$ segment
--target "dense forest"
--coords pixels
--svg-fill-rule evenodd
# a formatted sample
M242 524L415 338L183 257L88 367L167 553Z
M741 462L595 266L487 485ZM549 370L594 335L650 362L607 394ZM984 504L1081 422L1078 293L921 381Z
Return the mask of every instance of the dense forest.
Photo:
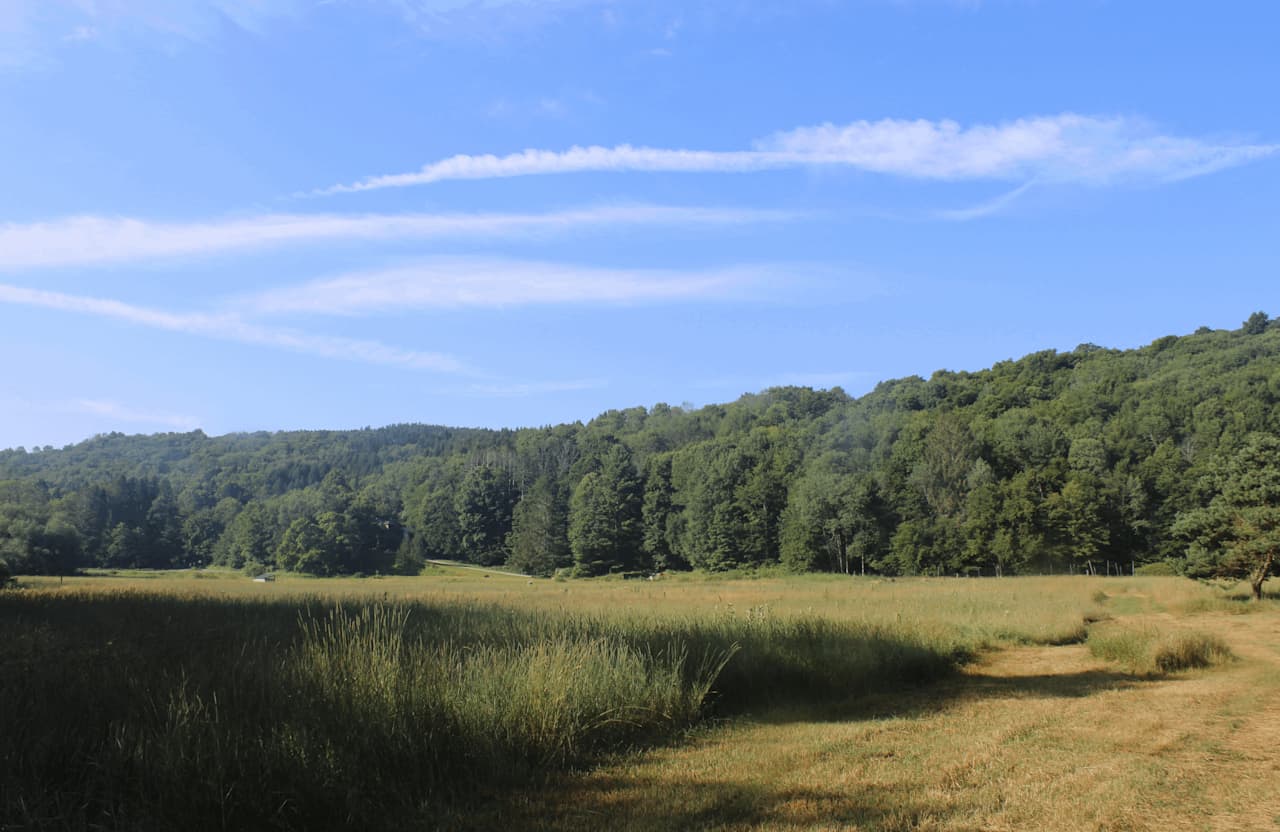
M431 558L457 559L538 574L596 575L690 568L718 570L779 564L795 570L895 574L994 574L1092 570L1164 561L1183 573L1206 574L1231 568L1230 534L1210 522L1245 466L1280 477L1280 324L1259 311L1235 331L1201 329L1192 335L1163 337L1140 349L1120 351L1084 343L1070 352L1043 351L977 372L949 372L883 382L864 397L798 387L773 388L727 404L696 408L659 405L606 412L589 422L511 431L405 425L363 430L233 434L102 435L70 447L0 451L0 568L17 573L68 573L85 566L162 568L219 565L255 571L279 569L321 574L416 572Z

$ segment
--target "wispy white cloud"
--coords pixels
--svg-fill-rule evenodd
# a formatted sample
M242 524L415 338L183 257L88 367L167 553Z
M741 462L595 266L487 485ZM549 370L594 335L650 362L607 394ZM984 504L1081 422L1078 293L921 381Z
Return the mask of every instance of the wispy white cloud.
M573 265L484 258L439 258L384 270L352 274L265 291L236 299L231 307L249 316L304 314L352 316L430 308L497 307L556 304L624 304L719 297L795 278L800 273L796 267L751 267L678 271L592 268Z
M718 151L637 147L631 145L575 147L562 151L531 149L507 155L458 155L425 165L418 171L372 176L350 184L332 186L319 193L341 193L430 184L443 181L589 172L638 172L737 173L796 167L840 167L880 174L939 181L984 180L1035 180L1044 184L1106 185L1124 182L1166 182L1198 176L1266 157L1280 151L1280 145L1167 135L1144 120L1120 116L1101 117L1068 113L983 125L964 126L955 121L901 120L860 121L840 126L828 124L782 132L756 142L752 150Z
M468 386L459 392L475 395L501 397L521 397L598 389L608 386L604 379L581 379L565 381L522 381L502 383L477 383Z
M525 123L535 120L558 120L582 115L584 111L598 111L606 102L595 90L583 88L558 89L554 94L546 94L534 96L517 96L501 95L491 101L483 111L487 117Z
M686 207L645 204L615 204L536 214L475 213L471 214L398 214L340 215L275 214L239 219L190 223L161 223L138 219L85 216L22 224L0 224L0 270L120 263L162 258L206 255L328 241L386 241L420 239L484 238L555 234L609 226L647 226L730 225L791 219L785 212L706 207Z
M61 9L68 18L80 21L80 25L147 30L168 35L175 35L192 40L202 40L219 26L230 25L252 32L259 32L273 20L299 14L315 4L306 0L8 0L19 3L33 2Z
M568 113L569 109L564 100L560 98L546 97L538 99L537 106L537 111L542 115L559 118L564 116Z
M64 36L63 40L67 42L86 42L95 40L101 35L95 26L78 25L71 32Z
M293 330L260 326L231 314L178 313L131 304L116 300L40 290L0 283L0 303L97 316L155 329L245 344L275 348L324 358L348 360L444 373L475 374L462 363L449 355L400 349L374 341L304 333Z
M559 19L562 15L595 6L607 4L611 0L365 0L365 5L380 6L393 10L411 27L421 34L430 38L456 38L492 40L506 31L534 26Z
M29 68L46 65L60 42L82 42L87 40L124 41L167 49L213 41L223 30L236 29L259 35L267 34L277 20L315 14L329 7L344 7L347 12L387 15L399 18L409 30L431 39L494 40L506 32L536 27L593 6L607 5L613 0L0 0L0 69Z
M738 172L757 171L772 167L793 167L800 162L783 154L761 152L676 150L621 145L609 148L599 146L573 147L565 151L555 151L531 149L503 156L462 154L429 164L414 172L373 176L348 185L335 185L317 192L323 194L354 192L428 184L452 180L486 179L588 172Z
M50 423L66 421L57 417L76 416L93 416L92 422L82 426L83 420L77 419L74 438L78 439L90 433L121 429L136 425L180 431L190 431L201 427L204 420L195 416L163 408L136 404L127 404L108 398L81 398L69 400L57 400L34 398L23 396L0 396L0 412L4 412L11 419L18 414L25 414L28 419L35 414L36 421L45 428L40 432L47 438ZM5 424L0 429L12 429L11 425Z
M133 407L111 400L93 399L81 399L75 401L60 403L52 409L101 417L114 422L167 427L183 431L193 430L200 426L200 420L192 416L165 411Z
M37 41L35 34L37 27L35 0L14 0L14 2L0 2L0 70L23 69L39 65L42 61L41 50L37 48ZM62 27L61 33L66 34L70 27Z
M487 258L436 258L396 268L340 276L230 298L211 311L179 312L107 298L59 292L0 283L0 304L95 316L156 330L283 350L316 357L462 376L470 381L453 392L470 395L529 396L598 388L607 382L599 379L545 380L511 379L477 369L448 354L401 349L376 341L309 333L268 323L271 319L292 316L369 316L415 310L468 307L483 308L541 305L661 303L730 298L746 298L807 279L813 270L800 265L759 266L696 270L613 269Z
M623 15L620 10L627 5L641 9L644 4L615 0L0 0L0 70L46 66L59 43L95 40L149 44L167 50L211 41L229 27L259 35L268 34L275 20L314 15L338 6L346 13L368 13L398 18L408 29L427 39L501 41L507 34L551 24L572 15L586 19L586 12L597 9L601 27L614 30L636 15ZM722 12L759 19L777 14L783 9L794 14L795 0L789 4L716 2ZM678 16L658 29L665 40L673 40L685 22ZM943 4L967 5L980 0L942 0Z
M176 44L207 41L225 26L261 34L274 19L296 15L316 5L312 0L1 0L0 5L0 67L27 68L46 64L58 43L83 43L88 41L126 39L152 41L168 48Z
M1145 120L1118 116L1100 117L1068 113L1055 116L1030 118L998 124L965 127L954 121L902 121L858 122L843 126L824 125L783 132L761 143L762 147L834 164L847 164L867 171L927 179L954 180L991 179L1035 179L1043 183L1109 184L1129 180L1163 181L1200 175L1257 159L1280 151L1280 145L1182 137L1163 134Z
M1037 184L1033 181L1026 183L986 201L959 209L945 209L934 212L933 218L956 222L963 222L979 219L1001 213L1023 195L1033 188Z

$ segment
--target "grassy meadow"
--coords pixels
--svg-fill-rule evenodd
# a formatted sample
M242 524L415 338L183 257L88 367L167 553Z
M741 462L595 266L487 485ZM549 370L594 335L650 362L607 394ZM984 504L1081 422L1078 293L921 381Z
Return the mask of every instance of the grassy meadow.
M869 726L908 703L922 713L958 701L953 689L992 657L1074 650L1107 667L1104 680L1152 680L1239 661L1217 623L1254 610L1250 620L1274 621L1274 600L1251 606L1238 593L1171 578L874 579L870 578L669 576L657 581L549 581L473 569L437 567L416 578L312 579L284 576L270 584L220 572L103 574L64 579L24 579L21 591L0 593L0 808L3 828L132 829L579 827L620 807L594 790L600 776L670 795L700 781L688 761L654 762L715 747L708 762L764 772L804 751L775 749L783 737L726 748L754 725ZM778 821L772 796L760 803L710 804L696 817L625 809L634 828L748 828ZM888 828L894 809L883 808L834 828ZM916 798L903 803L901 828L928 828L911 810ZM934 745L922 734L913 753L923 756Z

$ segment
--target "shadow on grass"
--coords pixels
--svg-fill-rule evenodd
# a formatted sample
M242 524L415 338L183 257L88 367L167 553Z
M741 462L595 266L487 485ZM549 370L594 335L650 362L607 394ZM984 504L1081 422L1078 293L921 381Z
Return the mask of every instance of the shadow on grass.
M959 657L910 632L806 618L699 616L673 620L509 609L487 604L445 601L392 603L312 597L261 599L129 590L7 592L0 604L0 828L348 829L360 817L366 828L438 828L435 818L488 789L535 785L556 771L589 764L617 751L675 741L704 714L767 710L775 703L832 701L946 677Z
M461 819L456 828L552 830L611 829L639 832L676 830L802 827L876 829L916 829L927 819L936 824L948 816L971 812L973 797L954 793L941 798L896 784L854 784L842 789L813 786L778 787L767 784L721 778L678 783L663 779L639 777L596 777L553 794L541 794L520 803Z
M535 794L501 795L461 828L510 828L555 830L604 828L643 832L651 830L798 827L884 829L916 829L926 822L943 826L948 817L973 815L978 797L969 790L930 795L904 784L880 782L873 786L853 783L836 788L779 786L740 779L669 779L634 775L606 776L599 773L579 779L570 774ZM837 704L781 704L759 714L738 718L754 724L777 725L925 718L974 701L998 699L1079 699L1110 691L1135 688L1153 681L1110 669L1089 669L1071 672L1006 676L969 672L932 684L916 684L869 694ZM687 744L687 738L666 744L673 747Z
M958 704L989 699L1036 699L1055 698L1072 699L1085 698L1102 692L1132 688L1155 680L1107 669L1093 669L1071 673L1004 676L964 673L936 683L904 686L896 690L882 691L839 702L784 704L750 718L755 722L763 724L784 724L794 722L833 722L901 718L915 718L948 710Z
M979 674L968 674L960 698L969 699L1012 698L1084 698L1101 692L1134 687L1152 681L1128 673L1106 669L1092 669L1078 672L1059 674L1041 674L1010 676L995 676Z

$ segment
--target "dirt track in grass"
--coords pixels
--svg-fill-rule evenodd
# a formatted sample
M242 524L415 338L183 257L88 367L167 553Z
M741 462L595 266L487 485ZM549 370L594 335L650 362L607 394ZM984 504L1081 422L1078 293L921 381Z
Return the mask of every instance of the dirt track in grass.
M480 825L553 830L1034 830L1280 830L1280 613L1274 607L1241 616L1218 612L1179 616L1145 612L1125 619L1163 629L1184 628L1221 635L1239 658L1227 666L1154 678L1135 677L1094 658L1085 646L1017 647L991 653L942 684L834 708L780 710L703 729L684 743L623 757L606 766L504 802L495 816L471 819Z

